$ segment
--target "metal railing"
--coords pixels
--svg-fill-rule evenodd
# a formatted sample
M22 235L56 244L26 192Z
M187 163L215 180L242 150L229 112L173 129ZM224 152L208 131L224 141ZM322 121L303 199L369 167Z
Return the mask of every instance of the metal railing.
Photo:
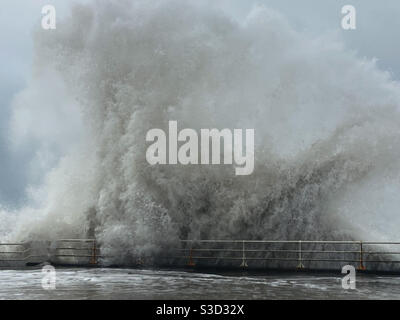
M94 265L98 264L98 260L101 256L99 254L100 249L98 248L97 243L95 239L61 239L56 241L53 256L58 263L71 264L87 264Z
M367 265L372 270L385 269L384 264L397 264L396 270L400 271L399 259L400 251L400 242L345 241L282 240L181 240L181 248L174 250L179 253L174 257L184 260L189 267L198 264L205 265L204 261L211 262L219 262L230 261L230 265L235 265L234 261L240 261L236 265L240 267L259 266L263 262L264 267L272 266L302 269L334 268L336 264L356 264L359 270L366 270Z
M95 239L61 239L54 241L36 241L20 243L0 243L0 266L26 265L32 263L39 263L47 261L55 264L86 265L97 265L101 257L99 248Z
M30 250L29 243L0 243L0 262L16 262L25 261L29 256Z
M181 240L180 247L168 252L167 259L173 259L172 263L184 264L188 266L204 265L233 266L244 268L250 267L272 268L323 269L327 268L335 269L337 265L352 264L360 270L375 270L384 269L391 264L391 270L400 271L400 242L343 241L286 240ZM31 263L39 263L47 261L55 264L74 265L99 265L104 257L101 253L101 249L95 239L61 239L54 241L36 241L21 243L0 243L0 266L17 264L24 265Z

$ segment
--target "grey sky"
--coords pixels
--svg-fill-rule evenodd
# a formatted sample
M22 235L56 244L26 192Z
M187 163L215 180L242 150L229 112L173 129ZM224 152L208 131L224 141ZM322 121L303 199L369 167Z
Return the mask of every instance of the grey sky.
M215 1L203 0L209 1L210 5L222 7L226 9L235 16L240 17L245 16L254 4L264 4L282 13L296 29L317 36L332 32L338 38L343 40L347 48L355 50L360 57L377 58L379 66L383 69L389 71L395 79L400 79L400 44L398 40L400 27L400 2L396 0L354 0L348 1L334 0L225 0ZM46 4L52 4L56 7L58 20L68 14L68 8L72 2L64 0L2 0L0 14L0 38L2 42L2 49L0 53L1 66L0 73L0 204L11 206L17 206L23 204L26 185L33 183L38 183L37 178L40 174L31 174L30 162L35 153L35 145L26 146L22 149L14 150L9 149L9 125L11 109L10 103L14 95L22 89L29 78L32 55L32 30L35 24L40 24L42 6ZM342 30L340 26L342 5L351 4L357 8L357 30L347 31ZM81 0L76 2L88 2L88 0Z

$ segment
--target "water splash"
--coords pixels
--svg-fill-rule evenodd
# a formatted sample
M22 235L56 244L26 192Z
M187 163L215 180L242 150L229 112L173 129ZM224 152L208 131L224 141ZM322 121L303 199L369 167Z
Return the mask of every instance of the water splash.
M234 20L222 11L188 1L96 1L91 4L73 7L71 17L58 24L54 32L37 31L35 42L36 51L33 76L27 89L19 94L14 103L14 136L23 141L34 130L25 124L26 114L36 116L45 128L36 135L38 139L61 148L64 156L48 174L42 188L33 192L34 205L21 210L15 223L7 229L6 237L20 239L74 237L85 237L90 229L116 261L130 263L139 255L156 255L160 250L180 238L289 239L351 239L397 240L397 210L400 204L399 159L400 119L399 113L400 87L388 74L379 70L373 61L359 59L336 40L328 37L313 39L295 31L281 15L264 7L255 7L243 21ZM255 128L255 171L251 176L237 177L228 166L150 166L145 159L145 133L153 127L167 130L168 120L177 120L181 128ZM61 144L51 140L55 132L63 132ZM61 111L49 119L51 107Z

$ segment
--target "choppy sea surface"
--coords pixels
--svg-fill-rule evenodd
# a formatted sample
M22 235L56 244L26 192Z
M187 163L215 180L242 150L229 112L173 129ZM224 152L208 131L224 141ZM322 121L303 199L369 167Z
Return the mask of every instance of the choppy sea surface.
M56 288L52 290L44 290L42 286L43 273L40 269L6 270L0 270L0 299L180 299L214 299L218 300L231 299L400 299L400 276L356 275L356 290L346 290L342 288L342 274L273 273L255 274L238 272L234 273L204 273L193 271L161 270L120 269L106 268L93 269L83 268L66 268L56 269Z

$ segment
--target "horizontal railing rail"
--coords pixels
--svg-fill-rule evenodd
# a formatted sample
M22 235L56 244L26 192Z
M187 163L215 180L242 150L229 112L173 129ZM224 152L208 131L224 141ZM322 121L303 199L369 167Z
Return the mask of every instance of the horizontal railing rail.
M181 248L177 248L173 251L179 253L173 257L180 259L186 259L187 265L194 266L198 262L206 260L222 261L241 261L240 267L248 267L248 262L254 261L277 262L297 262L297 268L302 269L306 268L305 263L337 263L341 262L358 263L358 270L366 270L366 265L375 264L399 264L400 260L394 257L400 255L400 242L391 242L343 240L234 240L221 239L223 240L181 240Z

